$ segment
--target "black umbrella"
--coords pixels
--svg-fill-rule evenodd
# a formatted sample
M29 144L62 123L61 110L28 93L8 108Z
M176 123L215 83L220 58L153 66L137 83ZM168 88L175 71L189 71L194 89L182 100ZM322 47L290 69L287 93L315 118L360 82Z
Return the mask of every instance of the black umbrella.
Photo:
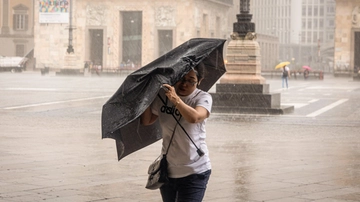
M131 153L136 151L153 143L162 138L161 129L158 122L148 126L141 125L139 117L153 101L164 83L173 85L178 81L192 69L201 62L205 65L205 77L198 88L207 92L226 71L223 56L223 47L226 40L220 39L214 39L196 38L188 41L179 46L152 62L127 76L127 77L115 94L104 104L102 111L102 138L112 138L116 140L117 151L119 160Z

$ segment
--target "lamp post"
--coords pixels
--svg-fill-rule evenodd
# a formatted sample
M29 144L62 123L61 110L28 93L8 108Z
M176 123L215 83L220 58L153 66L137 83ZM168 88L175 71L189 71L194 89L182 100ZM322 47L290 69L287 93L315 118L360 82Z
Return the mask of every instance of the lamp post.
M302 62L301 48L301 45L302 37L301 33L299 33L299 55L298 59L300 66Z
M250 14L250 0L240 0L240 14L236 15L237 17L237 22L233 24L233 32L237 34L238 37L245 37L247 33L251 32L255 32L255 23L253 23L251 22L252 16L252 14Z
M74 49L72 44L73 36L73 30L74 28L72 26L72 0L68 1L70 2L69 15L69 34L68 45L67 52L68 54L73 53L74 53Z

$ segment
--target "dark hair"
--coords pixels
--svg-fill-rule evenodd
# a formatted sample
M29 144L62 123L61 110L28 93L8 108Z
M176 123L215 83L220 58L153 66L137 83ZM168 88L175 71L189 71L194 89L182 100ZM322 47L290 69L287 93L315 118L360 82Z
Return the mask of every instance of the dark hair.
M200 62L197 66L193 67L195 68L193 69L196 74L197 77L199 81L205 77L205 66L203 62Z

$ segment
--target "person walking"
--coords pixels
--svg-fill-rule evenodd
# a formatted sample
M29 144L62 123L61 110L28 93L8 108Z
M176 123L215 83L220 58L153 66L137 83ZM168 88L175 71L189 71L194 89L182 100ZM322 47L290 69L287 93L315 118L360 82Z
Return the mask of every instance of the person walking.
M282 86L283 90L285 88L284 84L286 84L286 89L288 89L288 78L292 77L290 75L290 70L288 66L284 66L282 70Z
M307 80L309 75L309 71L310 70L306 69L304 71L304 79Z
M141 124L146 125L153 124L157 119L161 126L163 139L162 146L162 154L167 153L166 157L168 162L168 173L169 181L160 187L160 191L163 202L201 202L205 194L207 185L211 172L211 166L208 149L205 140L206 136L205 123L210 114L212 106L212 98L210 94L197 88L204 77L203 64L201 63L190 71L179 81L173 87L168 84L162 84L167 89L159 92L161 98L157 97L153 102L140 117ZM189 138L182 129L182 127L188 132ZM204 155L199 154L198 147L202 151ZM179 121L179 125L174 118L175 117ZM171 147L167 150L171 142Z

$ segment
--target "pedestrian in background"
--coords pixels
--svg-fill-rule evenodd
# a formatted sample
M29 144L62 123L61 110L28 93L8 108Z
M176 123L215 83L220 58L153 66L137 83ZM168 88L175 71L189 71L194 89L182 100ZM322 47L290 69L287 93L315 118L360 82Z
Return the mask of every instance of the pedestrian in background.
M284 66L283 68L282 79L282 88L286 88L284 86L285 83L286 85L287 90L288 88L288 78L290 78L290 71L288 66Z
M309 71L310 70L306 69L304 71L304 79L307 80L309 75Z

